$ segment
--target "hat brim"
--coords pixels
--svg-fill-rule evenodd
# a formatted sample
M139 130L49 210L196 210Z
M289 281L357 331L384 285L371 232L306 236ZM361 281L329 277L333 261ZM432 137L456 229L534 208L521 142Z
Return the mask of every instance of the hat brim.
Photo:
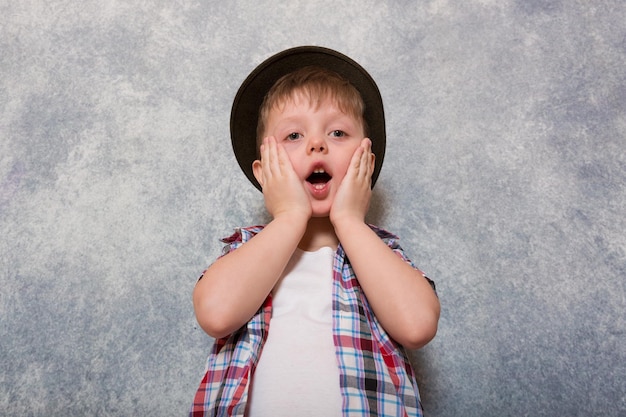
M374 170L372 176L372 187L378 178L384 158L386 142L385 123L382 99L378 88L372 77L360 65L350 58L332 49L314 46L302 46L283 51L267 59L252 71L242 84L235 97L231 113L230 125L232 146L239 165L247 177L258 190L262 189L254 176L252 166L257 157L256 138L259 110L266 94L279 78L298 69L308 66L316 66L331 70L339 74L351 83L361 93L365 106L364 118L368 126L368 136L372 142L372 151L376 157Z

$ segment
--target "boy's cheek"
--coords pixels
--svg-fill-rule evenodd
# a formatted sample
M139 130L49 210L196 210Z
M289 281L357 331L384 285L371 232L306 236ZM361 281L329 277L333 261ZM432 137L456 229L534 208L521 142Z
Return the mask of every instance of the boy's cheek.
M291 164L291 165L296 171L299 166L298 160L297 158L294 154L294 144L286 143L288 144L282 145L285 151L287 158Z

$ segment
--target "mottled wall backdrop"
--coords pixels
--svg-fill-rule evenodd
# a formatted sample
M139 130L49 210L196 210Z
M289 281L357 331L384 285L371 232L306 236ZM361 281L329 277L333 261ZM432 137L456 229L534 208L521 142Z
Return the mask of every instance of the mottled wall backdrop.
M190 296L197 276L221 251L219 239L237 226L267 221L261 196L238 170L229 142L229 110L238 85L259 62L279 50L302 44L326 45L354 57L377 79L387 108L388 148L369 220L399 234L410 257L437 282L443 308L439 334L428 347L413 353L427 416L626 416L626 23L626 4L620 0L324 1L140 1L0 0L0 414L39 416L185 416L213 341L196 325Z

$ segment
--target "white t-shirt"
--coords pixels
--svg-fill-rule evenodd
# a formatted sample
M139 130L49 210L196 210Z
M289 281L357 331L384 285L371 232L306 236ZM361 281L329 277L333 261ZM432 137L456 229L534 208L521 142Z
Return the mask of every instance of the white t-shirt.
M332 332L332 267L334 250L329 247L324 247L314 252L307 252L297 249L272 293L272 313L268 335L252 380L248 412L249 417L313 416L341 417L342 401L339 383L339 374Z

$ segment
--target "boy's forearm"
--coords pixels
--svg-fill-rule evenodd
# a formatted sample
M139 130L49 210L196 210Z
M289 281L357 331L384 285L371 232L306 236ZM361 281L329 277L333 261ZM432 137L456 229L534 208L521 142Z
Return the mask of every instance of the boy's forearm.
M208 268L203 277L196 285L193 294L194 308L199 325L210 335L216 338L224 337L240 328L256 313L278 280L305 231L306 221L292 217L284 216L269 223L262 231L236 250L218 259Z
M415 269L396 254L363 222L357 219L335 224L335 231L351 263L358 280L376 316L389 335L406 347L413 349L421 347L426 344L435 336L439 317L440 307L437 296L421 272Z

